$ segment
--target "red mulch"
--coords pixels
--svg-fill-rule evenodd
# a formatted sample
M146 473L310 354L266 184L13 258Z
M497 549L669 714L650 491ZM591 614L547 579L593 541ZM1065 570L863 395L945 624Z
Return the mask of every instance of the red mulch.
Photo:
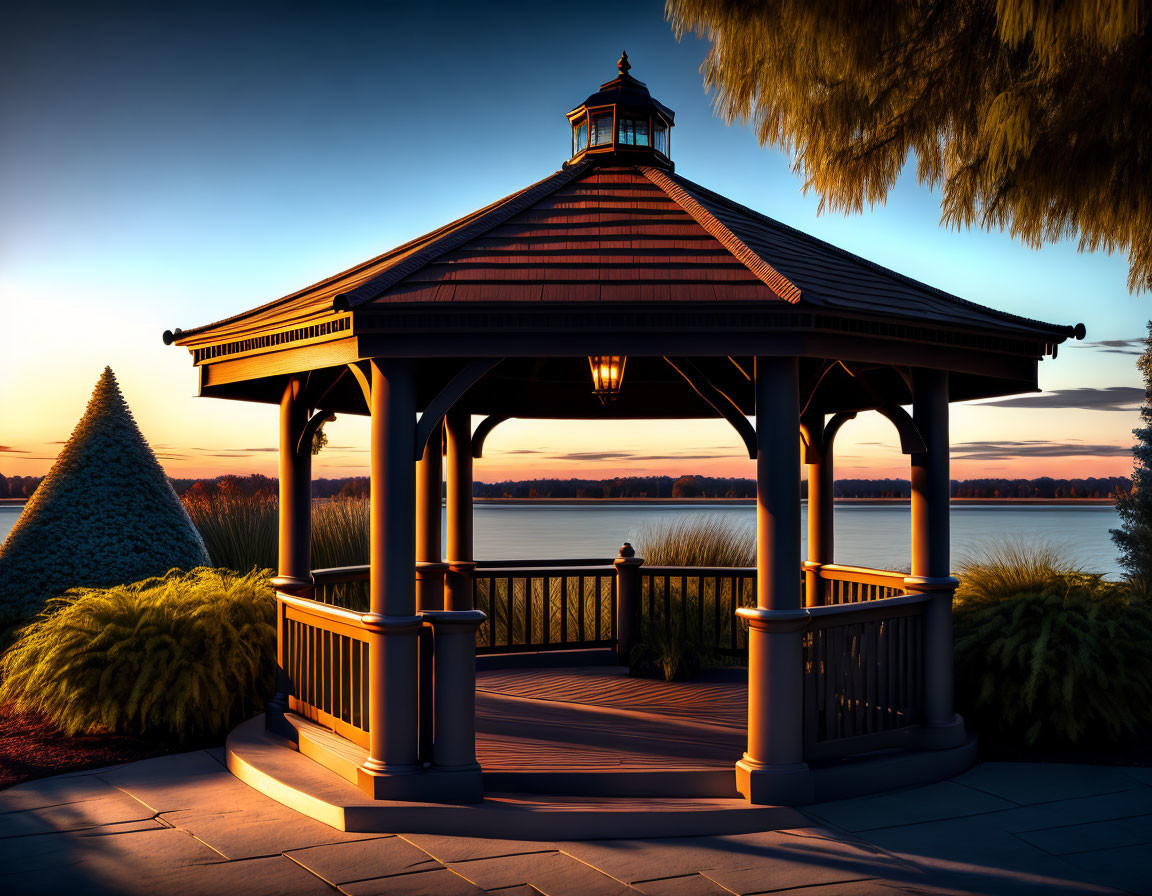
M121 735L108 734L64 735L48 720L37 714L16 712L8 705L0 705L0 790L25 781L57 774L97 768L124 763L177 751L181 748Z

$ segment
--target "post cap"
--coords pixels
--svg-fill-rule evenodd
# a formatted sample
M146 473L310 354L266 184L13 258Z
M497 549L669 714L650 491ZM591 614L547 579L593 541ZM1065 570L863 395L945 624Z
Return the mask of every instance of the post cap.
M635 551L631 543L625 542L621 547L619 551L619 556L623 558L630 558L635 557Z

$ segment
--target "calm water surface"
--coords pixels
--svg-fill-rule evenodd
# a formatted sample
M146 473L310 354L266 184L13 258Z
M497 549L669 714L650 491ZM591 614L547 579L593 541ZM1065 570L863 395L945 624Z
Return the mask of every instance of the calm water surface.
M475 508L476 556L483 559L542 559L614 556L623 540L634 541L641 526L677 516L714 515L754 525L754 506L644 505L573 506L477 504ZM951 508L952 554L955 563L987 544L1013 537L1043 538L1061 547L1068 557L1088 569L1118 576L1120 569L1108 529L1120 525L1115 509L1107 505L1085 506L961 506ZM840 506L835 509L837 563L907 570L910 560L910 508L899 505ZM5 538L20 513L20 507L0 506L0 539Z

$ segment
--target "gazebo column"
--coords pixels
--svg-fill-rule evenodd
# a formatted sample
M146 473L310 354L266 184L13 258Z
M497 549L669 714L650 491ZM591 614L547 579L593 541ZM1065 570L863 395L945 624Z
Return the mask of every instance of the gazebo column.
M310 568L311 508L311 453L307 445L303 451L298 451L298 443L308 420L308 408L303 397L303 382L299 376L292 376L285 387L280 404L279 448L278 575L271 580L274 588L289 594L307 596L314 583ZM285 668L285 636L284 605L277 603L278 660L276 693L268 705L268 723L282 733L295 734L294 729L284 728L281 714L289 709L289 696L293 687Z
M370 612L362 617L369 634L369 756L359 770L360 787L376 798L411 799L419 792L412 777L420 771L417 749L418 710L417 697L418 635L422 621L415 613L415 467L412 452L415 441L416 407L413 375L410 361L372 360L371 429Z
M471 416L467 409L453 409L446 414L447 450L447 556L448 570L445 581L445 610L469 610L474 608L473 575L475 569L473 541L473 503L472 499L473 477L471 434Z
M823 412L810 414L803 422L803 430L808 437L805 452L808 487L808 542L807 561L803 564L805 572L805 604L810 607L823 605L825 598L825 583L819 575L823 566L834 562L833 487L834 469L832 439L827 438Z
M442 560L442 504L443 478L442 445L444 436L442 423L434 428L425 447L421 460L416 464L416 610L442 610L444 606L444 577L447 566Z
M950 574L949 384L947 371L916 368L913 372L913 417L927 450L911 454L911 575L904 580L909 593L924 593L932 595L924 616L924 636L925 690L923 747L954 747L965 740L963 722L954 712L952 596L958 583Z
M808 615L802 604L800 570L800 478L798 370L797 358L757 357L755 367L757 467L757 606L736 611L748 622L748 746L743 758L736 764L737 789L752 803L800 803L812 800L813 783L803 757L802 643Z

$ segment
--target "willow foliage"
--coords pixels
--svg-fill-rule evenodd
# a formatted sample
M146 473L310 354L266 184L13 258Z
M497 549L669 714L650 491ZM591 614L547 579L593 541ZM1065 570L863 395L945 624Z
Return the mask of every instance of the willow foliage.
M1020 543L994 554L988 561L971 562L961 569L954 615L957 705L978 732L1009 742L1056 745L1101 744L1152 728L1152 605L1132 595L1127 586L1054 563L1050 550L1030 559ZM1026 560L1021 569L1011 569L1012 556Z
M73 589L57 600L35 621L21 632L17 641L0 660L0 701L48 715L67 735L100 730L132 735L183 739L224 733L234 724L256 711L271 696L275 674L275 600L264 570L244 575L203 567L185 573L174 569L164 576L106 589Z
M1152 79L1152 43L1146 5L1134 0L909 0L881 4L859 0L667 0L666 11L678 36L692 31L712 43L701 72L727 120L752 121L759 141L789 151L807 186L821 194L821 207L855 212L885 198L912 154L922 183L942 188L943 220L950 225L1006 229L1031 246L1079 234L1081 249L1128 250L1131 290L1152 288Z

